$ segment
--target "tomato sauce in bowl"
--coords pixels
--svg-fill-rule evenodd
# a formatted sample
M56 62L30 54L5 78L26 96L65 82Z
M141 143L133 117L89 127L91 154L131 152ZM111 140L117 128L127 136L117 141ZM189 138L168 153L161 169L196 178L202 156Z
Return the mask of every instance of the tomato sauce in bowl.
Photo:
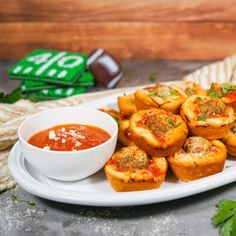
M28 143L32 145L46 150L59 151L75 151L82 150L94 147L99 145L107 141L111 136L104 130L95 126L78 124L62 124L64 125L59 125L40 131L29 138Z

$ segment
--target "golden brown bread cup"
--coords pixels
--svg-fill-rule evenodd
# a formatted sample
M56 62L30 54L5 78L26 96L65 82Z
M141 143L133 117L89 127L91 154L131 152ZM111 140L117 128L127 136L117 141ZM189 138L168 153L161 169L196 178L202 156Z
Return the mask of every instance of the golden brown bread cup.
M187 126L181 117L172 113L165 111L161 109L151 109L149 110L143 110L136 113L131 116L129 130L131 134L131 138L137 146L146 151L149 155L157 157L168 156L173 154L181 148L186 139L188 132Z
M138 90L134 93L135 103L138 111L139 110L149 109L156 108L160 108L174 113L178 113L180 105L182 104L187 97L187 96L183 91L173 85L157 84L154 86L146 87L146 88Z
M208 141L207 139L198 136L194 136L187 139L183 149L182 149L173 155L167 158L167 159L172 171L177 178L183 181L190 181L199 179L208 176L221 172L223 170L227 154L227 151L225 146L221 141L217 140Z
M236 111L236 85L230 84L221 84L213 83L212 82L211 87L208 92L208 96L212 97L213 98L217 98L221 99L223 103L229 106L233 107L234 111Z
M132 139L131 140L131 135L129 129L129 120L125 119L125 120L120 121L118 131L118 141L122 144L126 146L134 145L134 143Z
M137 111L136 105L134 99L134 94L127 94L129 95L119 96L118 99L118 104L119 110L122 115L126 117L130 117L133 113L137 112Z
M105 166L105 173L113 188L115 190L119 192L132 191L144 190L153 189L160 187L165 178L168 166L167 160L164 158L155 158L157 157L152 158L148 157L146 153L142 150L135 146L123 147L120 151L114 153L112 157Z
M225 134L222 139L222 142L226 145L227 151L231 156L236 157L236 122L234 122L234 126L228 131L229 132Z
M226 105L219 99L213 99L208 96L198 95L192 95L184 102L181 108L180 113L183 118L187 124L192 135L204 137L211 140L215 139L219 139L223 137L230 129L233 125L235 118L234 111L232 107Z

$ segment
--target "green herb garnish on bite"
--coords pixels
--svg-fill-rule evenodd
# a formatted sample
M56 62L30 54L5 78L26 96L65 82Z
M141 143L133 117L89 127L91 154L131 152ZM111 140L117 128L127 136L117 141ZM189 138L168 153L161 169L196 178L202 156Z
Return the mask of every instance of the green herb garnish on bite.
M228 84L226 84L222 86L222 93L225 94L231 93L231 92L236 90L236 85Z
M175 123L177 122L174 122L172 118L167 118L167 122L171 125L175 127L178 127L181 123L182 122Z
M167 121L170 125L175 126L175 125L174 121L170 118L168 118Z
M215 227L219 227L221 230L221 235L224 236L236 236L236 201L235 201L228 199L224 199L222 200L221 200L218 206L216 213L213 218L213 224Z
M170 96L175 96L177 94L177 90L176 89L172 89L170 93Z
M154 90L151 91L147 94L150 96L159 96L158 92Z
M198 101L202 101L202 98L198 96L198 98L197 96L195 100Z
M207 117L205 114L203 114L199 116L198 119L200 121L206 121Z
M209 96L212 98L221 98L221 96L216 90L212 89L210 89L208 93L208 97Z

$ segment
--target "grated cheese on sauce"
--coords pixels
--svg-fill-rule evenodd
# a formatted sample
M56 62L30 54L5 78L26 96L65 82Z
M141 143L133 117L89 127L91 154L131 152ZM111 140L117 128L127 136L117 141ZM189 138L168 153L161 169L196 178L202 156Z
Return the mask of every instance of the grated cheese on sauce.
M61 131L64 132L66 131L65 127L62 127Z
M46 150L67 151L76 151L85 149L96 146L104 142L110 138L110 135L106 131L94 126L75 124L67 124L55 126L45 130L40 131L31 137L28 142L33 145Z
M77 147L81 145L81 142L77 141L75 142L75 146L77 146Z
M61 143L66 143L66 139L63 138L61 141L63 142Z
M57 134L53 131L50 131L49 134L49 139L55 139L56 135Z
M50 147L48 146L44 146L43 149L48 150L50 150Z

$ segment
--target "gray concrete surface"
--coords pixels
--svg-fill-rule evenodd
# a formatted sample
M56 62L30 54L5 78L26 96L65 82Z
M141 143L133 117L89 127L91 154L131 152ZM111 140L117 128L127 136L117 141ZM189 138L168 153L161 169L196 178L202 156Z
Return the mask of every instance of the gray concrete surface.
M0 193L0 236L34 236L77 235L94 236L99 235L105 236L122 235L133 236L131 235L156 236L214 236L219 235L218 230L213 228L211 223L211 219L215 211L216 204L223 198L236 199L236 187L235 183L190 197L168 202L143 206L116 208L90 207L58 203L42 199L29 194L25 190L18 186L14 189ZM158 81L165 81L181 79L183 76L208 62L190 62L158 61L149 62L141 61L134 61L132 62L123 62L125 73L125 78L119 83L117 87L133 86L149 82L149 76L154 75ZM8 82L5 70L14 62L0 61L0 91L9 91L18 86L18 82ZM19 199L29 200L33 201L36 205L32 206L24 202L13 202L11 197L14 193ZM103 86L95 89L98 90L104 89Z

